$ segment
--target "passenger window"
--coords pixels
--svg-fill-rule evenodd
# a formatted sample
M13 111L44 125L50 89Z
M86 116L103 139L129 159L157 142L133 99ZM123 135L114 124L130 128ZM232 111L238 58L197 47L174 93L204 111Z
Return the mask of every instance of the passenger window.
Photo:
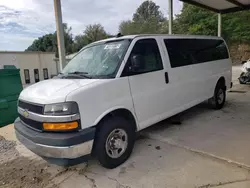
M137 41L131 53L123 74L123 76L126 76L139 74L151 72L161 70L163 69L163 66L161 57L157 43L155 39L143 39ZM141 64L135 69L133 69L132 64L133 58L136 58L134 57L139 57Z
M166 46L169 56L171 67L173 68L190 65L193 64L202 63L224 59L230 58L229 57L228 50L227 50L225 42L223 40L213 39L165 39L164 42Z
M164 40L168 53L170 61L171 67L173 68L190 65L191 64L193 64L194 60L189 50L190 47L189 47L191 40L190 42L182 39L166 39L168 40Z
M229 57L225 43L221 40L209 40L204 39L200 40L196 40L193 45L196 46L195 55L198 64L199 63L211 61L214 61L222 59L226 59Z

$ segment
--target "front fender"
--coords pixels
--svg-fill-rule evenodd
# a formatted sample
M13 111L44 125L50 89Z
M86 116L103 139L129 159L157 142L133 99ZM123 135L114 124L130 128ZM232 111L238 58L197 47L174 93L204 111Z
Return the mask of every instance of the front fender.
M116 110L124 109L130 111L133 116L135 120L137 128L137 129L139 128L138 125L138 121L133 109L127 109L126 107L122 106L117 106L109 109L104 112L99 116L98 117L95 121L94 125L96 125L107 115L112 112Z
M82 129L84 129L97 125L100 120L106 115L112 111L119 109L126 109L130 111L135 117L134 106L133 108L133 103L130 91L129 82L127 77L122 77L124 78L106 79L100 80L96 82L85 87L81 87L68 95L66 101L73 101L77 102L79 108L81 119L81 125Z

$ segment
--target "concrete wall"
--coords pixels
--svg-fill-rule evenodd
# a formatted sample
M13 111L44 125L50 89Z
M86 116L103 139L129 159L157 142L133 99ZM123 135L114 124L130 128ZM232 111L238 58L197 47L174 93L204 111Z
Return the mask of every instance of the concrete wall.
M28 69L29 70L30 80L30 84L35 83L34 73L34 69L38 69L39 71L39 77L40 81L45 79L44 78L43 69L46 68L48 69L48 74L50 79L51 75L56 75L57 71L56 64L54 60L55 56L55 53L45 52L0 52L0 69L3 68L3 65L14 65L18 68L20 69L20 73L22 81L22 84L25 85L24 69Z

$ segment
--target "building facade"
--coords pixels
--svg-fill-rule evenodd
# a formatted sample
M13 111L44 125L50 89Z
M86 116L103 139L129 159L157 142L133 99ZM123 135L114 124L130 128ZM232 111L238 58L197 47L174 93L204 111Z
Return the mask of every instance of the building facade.
M7 52L3 51L1 52L0 50L0 70L5 65L13 65L20 69L20 74L22 82L23 85L36 83L37 82L48 79L58 74L57 65L55 61L54 62L55 57L55 53L51 52L21 52L11 51Z

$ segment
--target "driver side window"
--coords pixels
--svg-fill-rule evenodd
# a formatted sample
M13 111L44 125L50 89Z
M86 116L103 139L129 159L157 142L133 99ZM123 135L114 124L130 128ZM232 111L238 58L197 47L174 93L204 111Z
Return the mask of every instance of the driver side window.
M134 75L151 72L161 70L163 69L163 66L161 57L157 43L155 39L141 39L136 42L131 53L122 75L125 76L129 76ZM140 56L141 63L140 61L140 66L135 69L133 69L133 67L132 58L136 56Z

